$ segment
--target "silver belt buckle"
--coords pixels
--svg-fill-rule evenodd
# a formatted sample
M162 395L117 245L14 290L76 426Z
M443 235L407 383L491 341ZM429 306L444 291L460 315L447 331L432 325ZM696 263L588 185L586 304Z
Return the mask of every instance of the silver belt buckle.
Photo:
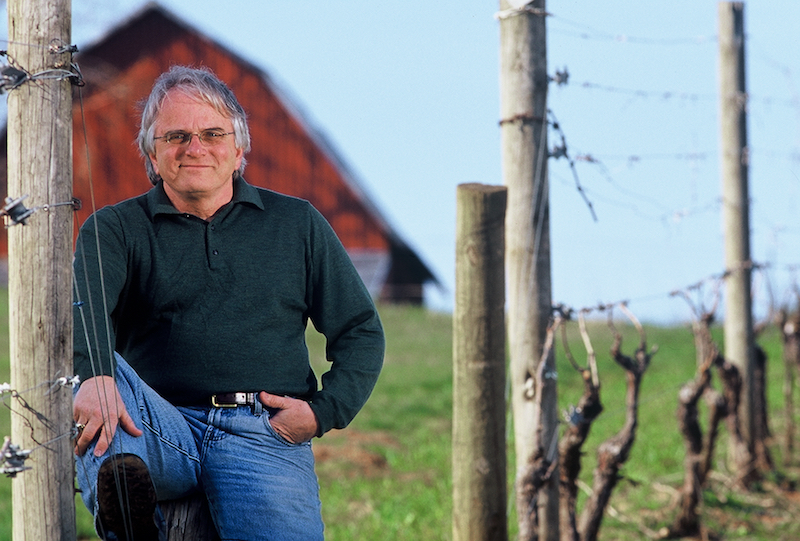
M227 403L221 404L217 402L217 394L212 395L211 400L212 406L222 408L234 408L238 406L237 401L238 403L239 396L244 393L234 393L235 397L234 399L234 403Z

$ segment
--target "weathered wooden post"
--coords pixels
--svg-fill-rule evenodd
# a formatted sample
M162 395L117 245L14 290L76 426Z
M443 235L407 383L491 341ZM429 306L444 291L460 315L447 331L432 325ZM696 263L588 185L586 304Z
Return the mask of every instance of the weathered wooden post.
M22 393L19 400L12 400L12 443L24 449L35 450L29 463L32 469L19 474L12 483L13 505L13 540L75 540L74 476L71 431L73 426L71 389L54 384L57 379L72 375L72 258L73 210L71 205L51 206L72 200L72 87L65 73L69 73L71 56L68 46L71 40L71 0L8 0L9 59L22 74L8 96L8 195L15 199L28 195L23 204L33 208L47 206L48 211L40 210L29 216L26 223L9 227L9 277L11 386Z
M555 541L559 539L559 516L558 473L552 476L546 487L540 491L535 505L521 489L527 482L521 477L528 471L538 447L540 422L543 447L549 449L557 437L558 421L555 369L552 355L548 356L542 399L538 401L533 392L539 382L534 381L543 351L552 309L548 188L547 103L548 78L546 56L545 0L500 0L500 66L502 162L504 184L508 187L508 206L506 222L506 261L508 288L508 330L511 389L514 423L517 481L517 510L521 541Z
M744 464L737 464L737 469L750 468L754 449L754 346L751 293L751 270L749 228L748 150L746 120L747 93L745 84L744 27L743 2L720 2L718 8L719 25L720 81L721 160L723 215L723 225L725 241L726 292L724 330L725 357L739 369L742 379L740 413L741 431L751 455Z
M506 204L506 187L475 184L459 185L457 192L456 289L453 324L453 369L454 373L453 404L453 541L506 541L508 537L507 514L505 419L505 333L504 224Z
M164 502L160 504L166 522L168 526L167 541L219 541L220 539L213 525L205 495L200 492L183 499Z

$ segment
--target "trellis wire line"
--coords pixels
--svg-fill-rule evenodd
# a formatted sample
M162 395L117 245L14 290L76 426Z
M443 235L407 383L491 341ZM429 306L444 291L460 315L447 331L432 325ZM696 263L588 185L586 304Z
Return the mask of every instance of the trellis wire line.
M113 346L111 342L111 334L105 285L100 244L98 223L95 221L95 232L94 241L96 245L103 303L102 309L104 314L106 343L111 356L108 360L110 373L115 386L116 382L115 360L113 356ZM104 363L102 358L96 359L93 352L94 348L89 337L89 332L83 307L87 305L80 297L80 292L78 284L78 277L73 274L73 279L76 301L79 309L81 326L83 330L93 377L103 372L102 367ZM79 88L79 99L82 122L82 130L85 148L88 180L90 191L92 213L96 212L96 204L87 127L82 93ZM112 401L108 391L104 387L101 393L100 385L96 385L97 398L104 416L108 414L109 420L118 419L120 414L119 405L116 399ZM95 341L100 340L100 334L95 325L96 319L94 315L96 308L92 300L92 295L88 296L88 305ZM113 439L108 430L103 430L110 450ZM124 453L124 447L122 441L118 439L117 444L119 453ZM84 273L88 272L85 256L85 250L82 250ZM87 275L83 276L88 287ZM119 475L115 468L114 475ZM100 349L98 345L98 354Z
M569 34L569 32L557 29L547 29L551 32L577 36L583 39L592 39L600 41L607 41L621 43L627 43L643 45L667 45L671 46L684 45L698 45L715 44L718 40L716 35L707 36L703 35L692 37L670 38L660 38L633 36L626 34L615 34L594 28L588 25L571 21L563 17L550 13L551 21L562 22L568 25L580 28L585 28L584 32L576 34Z
M100 277L106 340L110 356L108 360L110 373L116 390L116 372L115 367L114 348L111 342L111 333L108 306L102 260L102 254L99 237L99 224L95 219L94 230L94 241L96 246L98 270ZM91 162L91 156L82 90L79 86L78 91L86 162L92 214L97 211L96 201ZM79 305L79 310L93 376L96 377L98 373L97 363L101 363L100 372L102 373L102 358L95 360L92 352L93 348L89 336L84 313L82 309L84 305L80 298L80 291L78 287L77 278L73 272L73 279L76 301ZM127 488L123 486L126 478L124 461L121 472L116 468L112 468L116 486L118 487L120 503L129 510L122 515L126 530L132 527L130 523L130 498L124 496L123 491L127 493ZM113 409L109 403L109 394L105 388L101 396L100 386L96 385L97 395L104 416L109 415L111 420L120 416L119 405L117 401L113 400ZM109 449L109 453L117 450L120 454L125 452L122 439L118 438L114 449L112 449L113 438L108 430L103 429ZM98 330L95 325L94 308L91 295L89 295L89 307L95 341L99 340ZM85 256L85 250L82 250L84 273L88 272ZM89 287L88 276L84 274L84 280ZM86 479L87 485L92 483L91 479ZM81 461L85 460L83 455L79 457ZM100 349L98 344L98 354Z

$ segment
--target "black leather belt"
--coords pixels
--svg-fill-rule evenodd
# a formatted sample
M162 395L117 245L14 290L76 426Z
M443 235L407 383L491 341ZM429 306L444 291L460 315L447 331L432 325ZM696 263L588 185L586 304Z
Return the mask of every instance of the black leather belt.
M252 406L256 404L257 398L257 393L251 392L233 392L229 393L222 393L211 395L211 402L212 406L221 408L243 406Z

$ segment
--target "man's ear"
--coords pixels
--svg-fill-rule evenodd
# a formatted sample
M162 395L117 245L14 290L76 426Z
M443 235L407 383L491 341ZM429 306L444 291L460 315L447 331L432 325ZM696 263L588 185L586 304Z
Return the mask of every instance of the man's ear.
M160 176L160 173L158 169L158 164L155 151L153 152L148 155L149 160L150 158L151 165L155 173Z

